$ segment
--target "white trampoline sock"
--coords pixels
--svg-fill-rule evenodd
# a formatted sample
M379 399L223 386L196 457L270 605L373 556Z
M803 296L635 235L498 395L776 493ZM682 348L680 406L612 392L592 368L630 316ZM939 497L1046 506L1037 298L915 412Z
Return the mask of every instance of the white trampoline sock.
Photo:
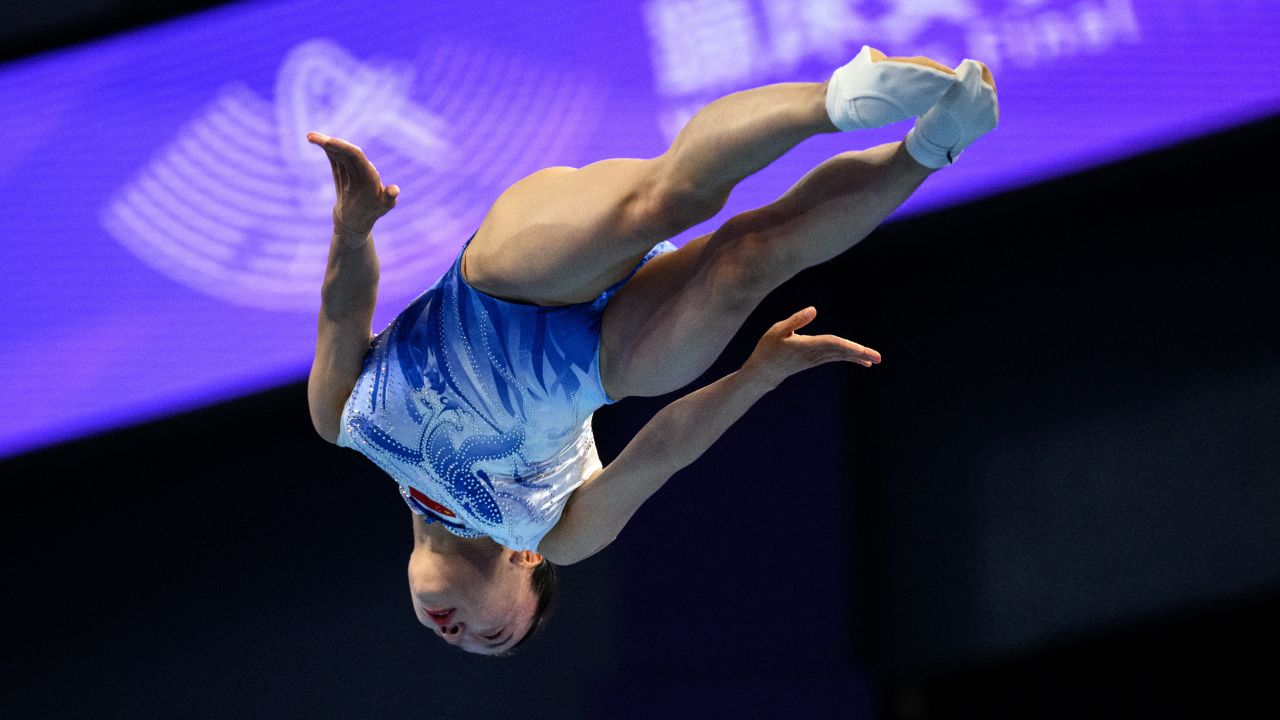
M924 166L937 169L954 162L964 149L979 137L994 128L998 121L998 105L996 93L992 86L982 80L983 66L975 60L967 59L956 68L958 81L934 106L918 118L905 140L906 149L913 158Z
M956 75L920 64L897 61L872 59L873 48L864 45L855 58L834 71L827 88L826 107L832 123L842 131L879 127L922 114L931 107L955 84Z

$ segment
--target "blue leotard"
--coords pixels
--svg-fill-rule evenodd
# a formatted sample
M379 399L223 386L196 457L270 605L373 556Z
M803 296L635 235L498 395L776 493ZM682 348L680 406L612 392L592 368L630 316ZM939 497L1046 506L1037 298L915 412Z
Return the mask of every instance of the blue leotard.
M653 248L626 277L589 302L551 307L502 300L473 289L461 275L461 250L448 271L373 338L357 382L344 407L338 445L360 451L399 482L402 495L413 511L463 537L489 536L510 549L536 550L538 542L555 525L570 494L600 467L590 421L595 409L614 402L603 390L599 372L600 320L608 301L649 259L677 248L665 240Z

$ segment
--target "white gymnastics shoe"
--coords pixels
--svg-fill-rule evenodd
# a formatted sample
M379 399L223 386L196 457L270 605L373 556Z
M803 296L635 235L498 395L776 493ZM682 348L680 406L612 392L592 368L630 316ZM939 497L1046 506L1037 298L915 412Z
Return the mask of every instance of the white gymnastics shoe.
M826 107L832 123L842 131L879 127L921 114L933 106L957 81L953 73L921 64L885 59L883 52L864 45L853 60L833 72L827 88Z
M935 105L918 118L905 140L906 149L915 160L926 167L937 169L954 162L961 152L976 139L994 128L998 121L998 100L989 70L980 62L966 58L956 69L958 81Z

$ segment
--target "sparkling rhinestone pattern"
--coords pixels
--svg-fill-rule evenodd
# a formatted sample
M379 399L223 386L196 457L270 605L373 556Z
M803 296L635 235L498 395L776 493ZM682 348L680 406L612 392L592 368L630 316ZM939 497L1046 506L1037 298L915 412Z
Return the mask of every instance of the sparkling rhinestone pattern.
M602 388L599 371L600 320L606 304L631 274L590 302L553 308L506 301L471 288L461 276L461 250L450 269L373 339L360 376L344 408L338 444L364 453L399 484L402 497L415 512L465 538L487 535L508 548L533 550L558 519L570 494L600 466L591 427L591 413L611 401ZM453 513L453 517L434 512L410 496L414 488ZM631 273L654 256L677 249L665 241L654 247Z

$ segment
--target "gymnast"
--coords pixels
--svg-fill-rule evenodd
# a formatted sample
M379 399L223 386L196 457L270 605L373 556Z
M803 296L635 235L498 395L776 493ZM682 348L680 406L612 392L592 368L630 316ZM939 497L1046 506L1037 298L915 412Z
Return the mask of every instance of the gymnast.
M312 131L306 138L328 154L337 190L333 233L321 295L316 352L307 385L312 424L324 440L365 454L396 481L411 512L414 546L407 566L411 600L418 620L447 642L469 652L505 656L543 625L556 585L554 566L578 563L609 545L641 505L675 473L697 459L760 398L792 374L832 361L879 364L879 352L834 335L799 334L817 315L812 305L771 326L738 370L663 407L608 466L601 467L592 432L592 412L629 396L658 396L685 387L708 368L764 297L798 272L839 255L863 239L936 170L952 163L971 142L996 126L998 111L993 77L984 64L968 59L953 69L925 57L891 57L866 46L824 83L788 82L731 93L700 109L659 157L606 159L580 167L549 167L517 181L500 195L444 275L375 336L371 331L380 268L371 233L375 221L396 206L399 186L386 186L359 146ZM811 135L882 126L912 117L917 119L903 141L839 154L819 164L771 204L742 213L677 249L667 239L717 214L735 185Z

